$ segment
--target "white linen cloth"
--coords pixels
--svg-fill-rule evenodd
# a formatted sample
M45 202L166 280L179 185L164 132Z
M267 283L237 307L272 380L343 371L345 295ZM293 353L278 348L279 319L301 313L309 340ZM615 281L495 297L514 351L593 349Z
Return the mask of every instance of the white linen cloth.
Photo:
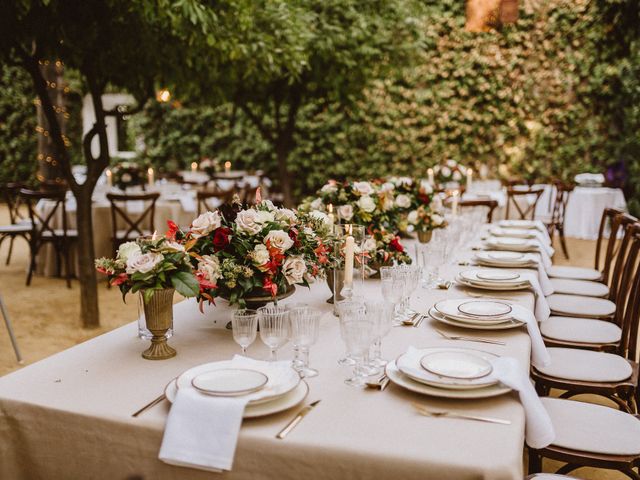
M163 440L159 454L159 460L169 464L217 472L224 470L231 470L243 414L248 398L244 397L220 397L206 396L193 389L179 389L167 419Z
M165 463L216 472L231 470L239 432L246 404L250 401L281 393L289 388L291 375L297 375L288 361L270 362L259 361L236 355L232 360L232 367L252 368L268 375L268 382L260 391L237 397L220 397L201 394L194 388L180 388L167 418L163 440L158 458Z
M492 361L493 370L491 375L505 385L519 392L519 397L525 413L525 440L528 446L537 449L545 447L552 443L556 436L554 428L548 413L537 394L529 378L528 373L520 366L515 358L509 357L501 357Z
M582 173L575 176L574 179L577 184L604 184L605 180L605 176L600 173L596 174L590 173Z
M531 341L531 363L537 367L545 367L549 365L551 361L550 356L545 345L535 316L531 311L519 305L512 304L512 314L515 319L525 322Z
M550 308L545 296L544 291L538 279L538 275L533 272L520 272L521 277L529 282L536 295L535 304L535 316L538 321L542 322L548 319L550 315Z
M571 193L566 208L564 230L565 236L593 240L597 239L602 214L605 208L614 208L627 211L627 206L623 191L618 188L604 188L576 187ZM605 235L608 237L608 230Z

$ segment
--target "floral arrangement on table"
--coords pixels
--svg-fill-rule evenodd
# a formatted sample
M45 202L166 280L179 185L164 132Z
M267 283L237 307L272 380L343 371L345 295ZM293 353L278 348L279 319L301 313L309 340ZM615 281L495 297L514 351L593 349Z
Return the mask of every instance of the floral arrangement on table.
M219 170L219 166L218 161L207 157L201 160L199 164L199 168L206 173L209 177L213 178L213 175Z
M185 297L196 297L200 291L200 286L192 267L189 255L183 245L167 237L155 235L151 238L143 237L134 242L127 242L120 245L115 259L101 258L96 260L95 264L98 271L108 276L109 282L112 286L118 286L124 297L129 293L142 292L146 304L157 290L172 288Z
M433 166L433 170L435 175L435 180L438 185L445 186L446 184L455 183L458 185L464 185L467 181L467 168L456 161L452 159L448 159L444 163Z
M369 244L368 255L372 264L385 265L395 260L400 263L410 263L411 259L406 254L397 234L403 211L409 211L414 201L410 196L402 192L396 196L395 190L396 186L392 182L378 181L339 182L331 180L317 192L317 197L307 198L299 207L299 211L306 212L318 212L332 214L337 222L364 225L372 239Z
M172 223L167 236L183 245L190 256L195 276L199 284L199 299L213 302L216 297L227 298L231 304L245 305L248 299L267 295L273 299L292 291L295 285L308 286L313 279L323 274L330 261L330 224L328 216L321 212L300 214L288 209L275 207L270 201L259 201L255 206L243 209L239 205L227 206L220 211L206 212L197 217L185 233Z
M120 162L111 169L113 177L113 184L121 190L125 190L130 187L139 186L146 184L147 179L143 172L142 168L137 163L131 162Z

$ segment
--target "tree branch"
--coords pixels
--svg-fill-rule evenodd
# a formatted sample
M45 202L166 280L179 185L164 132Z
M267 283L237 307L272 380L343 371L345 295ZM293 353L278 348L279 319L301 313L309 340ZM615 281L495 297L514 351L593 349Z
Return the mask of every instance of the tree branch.
M85 73L87 80L96 118L96 121L92 130L95 129L99 139L100 152L97 158L89 157L94 160L88 167L89 171L93 165L99 175L108 165L110 158L105 119L105 113L102 102L102 89L98 84L91 71Z

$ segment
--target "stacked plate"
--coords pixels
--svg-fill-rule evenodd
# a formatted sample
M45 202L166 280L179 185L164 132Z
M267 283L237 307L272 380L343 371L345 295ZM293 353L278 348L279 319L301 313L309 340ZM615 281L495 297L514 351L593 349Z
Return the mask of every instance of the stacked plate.
M458 327L482 330L498 330L514 328L522 326L523 322L512 317L512 307L507 303L498 300L486 299L477 299L463 298L461 299L449 299L438 302L429 310L429 315L437 321Z
M411 348L397 359L387 365L386 372L391 381L407 389L415 392L438 397L460 399L486 398L504 394L511 390L500 383L492 375L492 366L491 361L498 357L494 353L465 348L437 347L421 349Z
M489 231L490 234L497 237L508 237L517 238L532 239L536 238L536 231L532 229L520 228L514 228L492 227Z
M489 237L486 241L487 247L497 250L519 251L528 252L535 252L539 251L538 244L530 239L507 237Z
M537 266L537 262L534 257L525 253L506 251L477 251L473 257L473 261L478 264L484 266L507 268L527 268Z
M248 399L244 414L244 418L258 417L280 412L293 407L301 402L306 398L308 391L308 386L292 368L258 362L249 366L240 366L235 362L230 360L204 364L189 369L170 382L165 389L165 394L168 400L173 403L179 389L194 389L202 395L221 397L242 397Z
M465 286L482 289L491 290L520 290L530 288L530 281L522 277L519 273L512 271L493 269L474 269L460 272L456 278L457 282Z
M509 228L528 229L537 229L539 224L535 221L529 220L502 220L497 223L501 227Z

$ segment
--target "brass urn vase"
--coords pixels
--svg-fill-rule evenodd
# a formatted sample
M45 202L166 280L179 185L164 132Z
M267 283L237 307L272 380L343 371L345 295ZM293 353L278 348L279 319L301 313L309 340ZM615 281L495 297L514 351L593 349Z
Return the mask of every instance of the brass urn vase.
M161 360L171 358L178 352L167 344L166 331L173 326L173 301L174 289L170 288L165 289L156 290L148 301L144 302L144 309L146 325L148 329L152 334L151 343L150 347L141 354L143 358L151 360Z

